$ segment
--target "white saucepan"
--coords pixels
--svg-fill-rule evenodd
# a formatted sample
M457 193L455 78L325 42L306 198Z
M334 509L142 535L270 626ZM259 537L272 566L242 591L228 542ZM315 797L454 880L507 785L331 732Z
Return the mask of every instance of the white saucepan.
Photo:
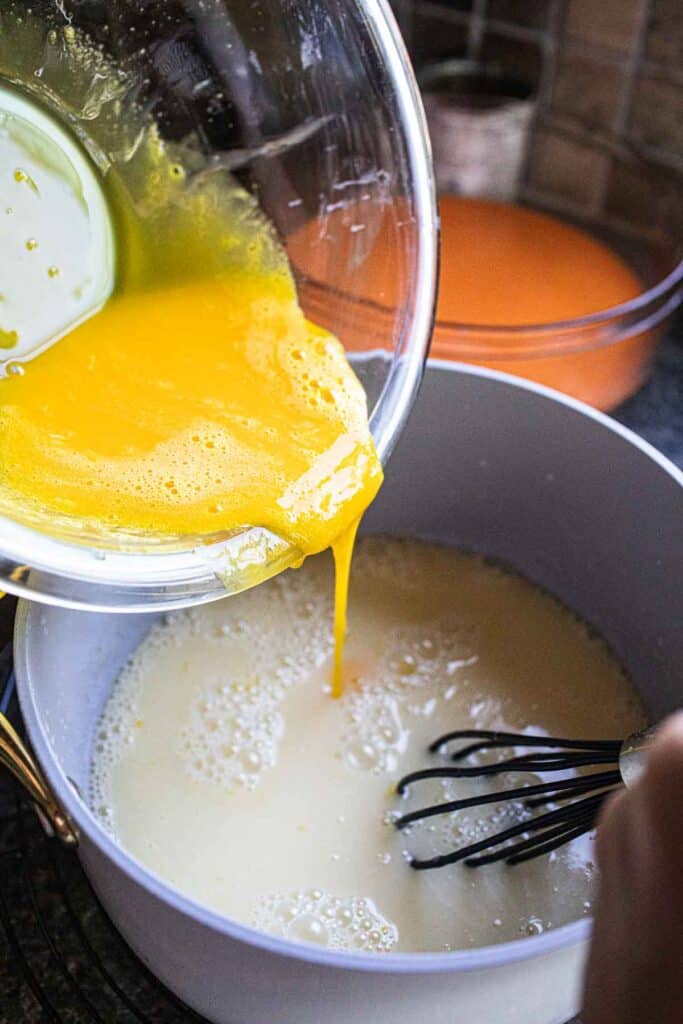
M601 631L632 675L654 719L683 704L683 476L658 453L609 419L553 392L491 372L435 362L429 366L416 409L390 463L385 486L366 519L365 529L440 540L505 560L555 594ZM103 904L125 938L156 975L193 1008L220 1024L416 1024L561 1024L578 1011L582 965L591 924L585 919L524 940L461 952L375 956L327 951L263 935L187 899L130 857L105 834L85 802L93 728L121 666L156 616L82 612L22 603L16 625L16 672L20 700L33 749L57 800L78 831L78 854Z

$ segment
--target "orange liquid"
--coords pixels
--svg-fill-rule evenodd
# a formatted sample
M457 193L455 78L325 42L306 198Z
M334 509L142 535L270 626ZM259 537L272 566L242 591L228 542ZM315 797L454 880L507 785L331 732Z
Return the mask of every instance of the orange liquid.
M515 205L491 201L445 196L440 201L442 229L442 274L437 320L494 326L540 324L572 319L604 310L634 297L642 291L642 286L628 266L610 249L580 229L549 216Z
M431 355L481 364L546 384L607 410L636 390L650 361L656 339L651 332L597 347L584 331L567 331L562 343L569 351L552 351L559 339L520 332L514 335L478 335L476 329L465 332L454 325L520 326L550 324L595 314L632 299L643 291L641 282L618 255L586 232L552 217L511 204L448 196L441 198L442 246L441 290ZM530 357L523 352L535 346L540 349Z

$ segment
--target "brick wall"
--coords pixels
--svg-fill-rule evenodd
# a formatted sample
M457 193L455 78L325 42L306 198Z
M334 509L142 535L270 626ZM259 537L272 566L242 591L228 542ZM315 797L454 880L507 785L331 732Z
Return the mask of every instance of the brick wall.
M536 86L539 101L524 179L524 190L532 197L550 192L558 204L576 212L618 218L626 203L631 218L638 191L622 153L637 153L664 170L683 175L683 5L680 0L391 0L415 66L443 57L462 56L493 61ZM652 221L650 205L643 212L643 220Z

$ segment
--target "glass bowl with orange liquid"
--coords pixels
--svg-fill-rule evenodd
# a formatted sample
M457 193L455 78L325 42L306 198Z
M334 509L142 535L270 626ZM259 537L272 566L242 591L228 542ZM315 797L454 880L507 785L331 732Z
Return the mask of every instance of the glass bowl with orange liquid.
M521 376L561 391L602 410L612 410L639 388L646 376L663 330L683 298L683 193L680 175L621 147L606 146L612 182L598 212L570 207L550 187L543 191L522 190L520 204L502 204L483 199L441 196L442 253L440 295L431 352L433 357L477 364Z
M41 0L12 0L4 6L0 43L0 143L21 148L0 186L19 198L13 207L8 203L0 228L22 252L11 264L12 301L27 310L27 322L16 332L4 304L0 321L0 372L19 375L50 333L43 321L54 309L53 340L71 325L87 319L123 281L164 288L187 270L196 277L233 258L235 238L214 229L202 203L207 182L229 179L242 197L232 208L243 215L242 248L285 250L303 313L315 321L318 294L347 296L342 317L330 301L318 323L339 337L366 392L370 430L381 461L387 458L416 396L429 342L436 291L436 205L427 136L418 91L396 26L386 6L367 0L340 5L330 0L300 0L285 7L277 0L256 0L247 4L225 0L118 0L114 3ZM168 537L127 535L122 542L100 543L85 530L37 527L19 507L16 514L0 514L0 588L46 602L93 609L131 610L169 608L208 600L246 588L300 560L300 552L255 522L237 530ZM381 238L391 236L398 284L393 303L377 323L368 323L363 300L365 283L384 259ZM138 226L166 203L171 212L152 241ZM35 233L18 226L22 205L42 211ZM256 207L270 229L250 241L249 228ZM316 245L300 247L301 224L317 223ZM86 235L93 253L93 267L79 265ZM42 267L52 242L61 244L60 258ZM183 209L190 211L180 232L174 226ZM58 204L67 192L73 202L62 210Z
M440 196L441 264L437 315L430 352L432 358L478 364L527 378L568 394L603 410L612 409L634 392L644 380L663 330L683 298L683 192L680 175L610 142L602 142L620 188L606 197L601 212L569 207L558 192L522 189L518 203L506 203L469 196ZM400 263L390 223L377 218L366 226L361 205L304 223L289 241L295 263L300 252L314 269L302 293L317 321L344 324L347 347L362 350L369 337L380 345L402 288ZM325 237L337 219L372 229L383 258L373 265L359 297L321 283L334 250Z

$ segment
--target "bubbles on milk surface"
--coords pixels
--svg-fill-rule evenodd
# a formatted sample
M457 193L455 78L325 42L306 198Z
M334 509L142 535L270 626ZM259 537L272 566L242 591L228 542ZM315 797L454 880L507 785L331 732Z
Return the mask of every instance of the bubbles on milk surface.
M351 768L381 773L394 773L407 749L415 720L433 718L457 692L461 670L478 663L476 630L459 618L451 617L429 624L405 625L389 631L384 640L383 651L372 666L368 679L360 674L354 687L345 696L345 726L342 738L342 757Z
M267 587L260 587L231 599L227 615L205 613L196 629L212 644L225 648L225 672L195 681L189 721L179 736L178 753L191 777L231 789L242 788L253 789L276 763L280 743L285 731L284 700L289 689L329 657L332 649L331 623L332 611L331 597L322 588L325 577L318 564L310 564L313 586L296 573L272 580ZM229 654L239 648L242 654L239 672L231 671ZM270 622L278 623L274 634L267 628Z
M143 643L134 656L124 667L109 697L96 728L93 740L89 783L90 805L105 829L113 834L115 827L113 789L113 770L133 745L136 732L142 725L139 699L142 682L147 665L153 662L159 650L165 646L166 638L163 623L152 626Z
M276 764L278 743L284 732L284 719L279 707L283 691L281 687L268 688L258 677L250 681L229 684L220 679L212 685L203 683L199 694L193 701L190 720L180 737L179 752L189 774L194 778L228 787L255 787L264 772Z
M229 790L254 788L275 764L285 725L282 705L289 689L330 657L332 646L332 596L325 563L311 562L304 575L293 573L274 579L267 585L231 598L227 603L169 613L152 628L121 673L97 727L90 784L92 806L105 825L112 828L112 771L134 742L137 729L141 727L140 696L146 676L165 651L180 657L185 647L199 640L216 651L215 664L221 668L198 677L189 669L187 683L192 692L189 714L175 741L177 754L190 778ZM277 623L277 630L271 633L268 623ZM231 667L238 660L239 670Z
M313 943L336 951L382 953L390 952L398 942L398 928L382 914L371 899L362 897L338 897L315 888L290 893L275 893L264 896L257 903L251 922L258 929L293 941Z

